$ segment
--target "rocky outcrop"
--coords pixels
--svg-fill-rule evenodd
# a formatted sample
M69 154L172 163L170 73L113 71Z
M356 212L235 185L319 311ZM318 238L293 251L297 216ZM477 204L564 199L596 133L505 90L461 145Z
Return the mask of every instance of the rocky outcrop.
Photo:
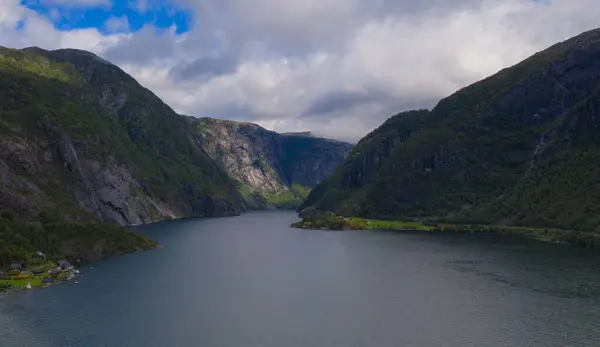
M225 169L238 183L238 188L250 206L254 208L295 208L312 188L326 177L345 159L352 147L347 143L297 134L282 135L265 129L255 124L205 118L200 119L188 117L189 125L194 141Z
M119 165L113 160L102 163L96 160L80 159L71 141L64 134L56 144L33 141L26 142L21 138L12 136L0 139L0 184L2 188L0 192L0 204L4 210L10 210L21 216L33 218L45 207L55 207L56 203L53 189L60 190L61 195L71 195L80 207L103 220L113 221L121 225L133 225L146 223L166 218L174 218L182 216L181 212L172 210L143 192L140 184L125 167ZM62 178L66 175L67 179Z
M278 163L284 152L281 143L281 136L275 132L269 131L255 124L249 123L239 123L230 121L207 118L197 119L190 116L189 120L195 141L233 177L243 184L262 192L276 194L289 185L284 176Z

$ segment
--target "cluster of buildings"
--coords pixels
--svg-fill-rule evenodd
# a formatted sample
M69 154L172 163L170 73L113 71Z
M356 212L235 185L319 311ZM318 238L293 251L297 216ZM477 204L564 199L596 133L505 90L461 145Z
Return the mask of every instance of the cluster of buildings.
M7 274L0 270L0 280L9 279L26 279L34 275L38 276L40 275L47 274L41 281L42 284L50 284L58 281L67 280L71 277L72 273L77 272L69 261L65 260L60 260L56 262L56 267L48 269L47 265L45 268L36 267L28 271L24 263L15 263L11 264ZM46 262L46 255L38 251L32 256L31 261L34 262ZM31 286L28 283L28 288Z

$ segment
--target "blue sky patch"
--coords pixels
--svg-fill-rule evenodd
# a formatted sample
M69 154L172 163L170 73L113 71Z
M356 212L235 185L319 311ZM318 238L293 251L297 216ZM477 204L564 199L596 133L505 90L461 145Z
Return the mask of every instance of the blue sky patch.
M69 30L85 28L96 28L102 33L109 33L109 29L105 25L108 19L114 17L127 19L131 33L140 30L145 24L150 24L157 28L168 28L174 25L178 34L188 32L192 23L192 15L190 11L182 8L170 0L140 0L148 6L141 8L135 0L109 0L109 4L97 2L100 4L75 5L70 1L60 1L46 2L42 0L22 0L21 4L47 18L60 30Z

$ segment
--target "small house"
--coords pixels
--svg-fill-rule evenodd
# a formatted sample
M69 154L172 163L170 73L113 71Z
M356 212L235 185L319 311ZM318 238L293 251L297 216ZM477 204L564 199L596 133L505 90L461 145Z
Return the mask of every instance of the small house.
M42 279L41 283L46 284L50 284L54 282L54 280L52 278L46 277Z
M45 254L40 251L38 251L34 253L32 257L32 260L43 261L47 260Z
M21 273L21 270L23 270L23 264L15 263L11 264L10 265L10 270L9 272L11 275L15 275Z
M5 279L5 275L4 272L0 271L0 280Z
M32 272L34 275L38 275L43 273L43 270L39 269L40 268L36 268L32 270Z
M73 267L70 262L69 262L66 260L60 260L56 262L59 269L64 271L72 269Z

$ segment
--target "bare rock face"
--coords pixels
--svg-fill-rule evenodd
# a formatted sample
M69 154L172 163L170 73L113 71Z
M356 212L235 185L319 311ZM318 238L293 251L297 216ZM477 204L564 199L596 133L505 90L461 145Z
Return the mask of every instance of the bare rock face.
M229 174L241 182L259 191L269 193L277 193L286 188L287 184L280 169L278 161L283 151L280 136L276 133L268 131L254 124L233 122L209 119L201 119L198 128L199 132L196 139L212 158L218 161Z
M29 174L38 174L40 167L36 155L24 140L16 137L7 137L5 138L0 138L0 159L17 167L23 170Z
M105 220L112 220L122 225L135 225L148 223L166 218L175 218L180 214L172 212L168 207L159 205L154 199L142 191L139 183L125 168L117 166L114 162L108 165L92 160L84 163L85 172L84 176L90 192L80 191L76 194L81 205Z
M137 225L167 218L175 218L181 215L143 192L140 184L125 167L120 166L113 160L102 163L96 160L80 159L72 143L66 135L60 134L60 140L52 147L56 155L51 155L52 151L41 148L42 143L38 141L27 142L17 137L8 137L0 138L0 205L24 216L35 217L44 206L54 207L51 190L41 191L39 185L48 184L74 197L81 208L94 214L103 220L113 221L121 225ZM60 179L53 179L54 175L67 175L68 181L64 182Z
M295 207L315 185L325 179L346 157L352 148L351 144L325 139L312 137L308 134L280 134L265 129L255 124L204 118L199 119L188 117L190 128L194 141L200 146L230 174L238 183L239 190L252 198L259 208ZM286 196L290 201L283 206L277 206L280 198Z

